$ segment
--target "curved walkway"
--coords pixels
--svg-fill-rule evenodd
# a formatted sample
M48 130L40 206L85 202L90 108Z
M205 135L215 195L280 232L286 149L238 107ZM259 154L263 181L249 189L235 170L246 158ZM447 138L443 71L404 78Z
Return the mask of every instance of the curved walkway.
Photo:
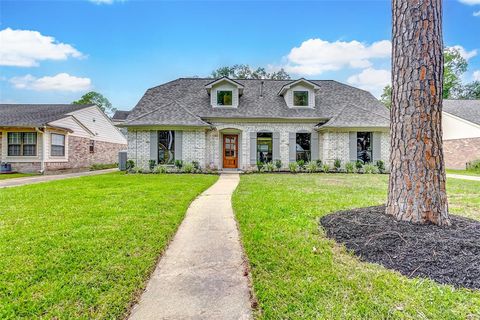
M478 176L472 176L456 174L446 174L447 179L448 178L461 179L465 180L480 181L480 177Z
M244 274L245 267L237 228L231 204L231 196L239 182L239 174L222 174L217 182L197 198L190 206L183 221L170 245L156 267L138 304L133 308L129 319L250 319L252 316L250 307L248 279Z

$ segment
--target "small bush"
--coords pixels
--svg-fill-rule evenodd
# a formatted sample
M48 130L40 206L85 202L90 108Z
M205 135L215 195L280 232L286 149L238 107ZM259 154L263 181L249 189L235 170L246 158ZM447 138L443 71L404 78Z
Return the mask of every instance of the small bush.
M379 173L385 173L385 166L384 161L380 160L379 160L377 161L376 162L376 166L378 169Z
M127 160L126 165L126 170L128 171L134 168L135 166L135 162L132 160Z
M149 168L151 172L154 168L156 164L156 161L154 160L149 160Z
M139 167L140 166L136 166L132 168L132 170L131 168L129 172L134 173L142 173L144 172L143 168Z
M290 172L295 173L299 171L299 166L297 162L291 162L291 164L290 162L288 166L290 171Z
M157 174L164 174L168 172L167 167L168 166L162 165L158 165L153 168L152 173Z
M361 160L356 160L355 164L356 166L357 171L358 171L363 168L364 162Z
M317 168L321 168L322 166L322 160L316 160Z
M355 173L357 171L356 164L355 162L347 162L345 165L346 172L349 173Z
M273 172L275 169L275 164L272 162L268 162L263 165L263 170L269 172Z
M317 171L318 169L317 163L314 161L311 161L307 162L305 166L307 171L308 172L312 173Z
M303 160L298 160L297 163L300 169L303 169L305 164L305 161Z
M185 173L193 173L195 170L195 168L193 164L188 162L183 164L182 171Z
M334 161L334 167L336 171L339 171L341 167L341 159L336 158Z
M378 169L375 165L368 163L363 166L363 170L365 174L373 174L378 173Z
M330 171L330 167L329 165L325 163L325 164L322 165L322 170L324 173L328 173Z
M181 160L175 160L174 165L178 170L182 169L183 165L183 161Z
M466 166L466 170L469 171L480 172L480 160L476 160L469 162Z
M199 162L197 161L192 161L192 164L196 172L197 171L201 171L201 167Z
M257 161L256 165L257 167L257 171L262 171L264 163L260 161Z
M277 170L280 170L282 168L282 164L281 160L275 160L275 166Z

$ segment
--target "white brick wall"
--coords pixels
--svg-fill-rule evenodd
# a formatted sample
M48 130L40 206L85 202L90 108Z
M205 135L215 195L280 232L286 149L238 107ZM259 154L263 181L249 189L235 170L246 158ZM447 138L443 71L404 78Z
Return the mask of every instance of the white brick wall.
M333 166L334 160L338 158L342 161L342 165L350 161L349 154L349 132L338 132L324 132L322 142L322 158L321 158L323 162Z
M150 157L150 131L140 130L136 130L128 129L127 137L128 143L128 160L132 160L135 161L135 165L148 169Z
M196 131L183 131L182 154L182 160L187 162L198 161L203 168L206 163L206 134L204 130L198 130ZM179 143L176 140L175 143Z

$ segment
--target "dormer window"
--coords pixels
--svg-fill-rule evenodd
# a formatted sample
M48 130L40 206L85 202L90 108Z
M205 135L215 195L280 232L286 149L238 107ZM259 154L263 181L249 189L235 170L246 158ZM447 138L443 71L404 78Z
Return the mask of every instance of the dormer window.
M232 106L233 96L233 91L229 90L218 90L217 93L217 105L220 106Z
M309 92L307 91L294 91L293 94L293 105L296 106L303 106L307 107L309 104Z

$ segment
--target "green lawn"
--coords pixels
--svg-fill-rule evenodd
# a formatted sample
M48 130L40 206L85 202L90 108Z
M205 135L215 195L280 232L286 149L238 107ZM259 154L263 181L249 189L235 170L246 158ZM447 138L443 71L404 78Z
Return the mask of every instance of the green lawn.
M261 312L257 312L257 317L267 319L480 319L480 291L455 288L424 279L410 279L379 265L361 262L341 246L326 238L325 233L318 225L318 217L343 209L384 204L387 191L387 175L332 175L332 174L265 175L242 175L240 184L233 197L233 204L239 224L245 249L251 265L254 289L258 299ZM480 220L480 182L448 179L451 212L465 215Z
M73 319L103 319L122 318L130 305L142 290L160 255L178 227L190 202L200 193L216 181L217 177L209 175L129 175L116 173L79 178L0 190L0 319L18 318Z
M456 174L464 175L475 176L480 176L480 172L476 171L466 170L448 169L446 171L447 173Z
M35 176L36 174L18 173L13 173L11 174L0 174L0 180L4 180L8 179L24 177Z

